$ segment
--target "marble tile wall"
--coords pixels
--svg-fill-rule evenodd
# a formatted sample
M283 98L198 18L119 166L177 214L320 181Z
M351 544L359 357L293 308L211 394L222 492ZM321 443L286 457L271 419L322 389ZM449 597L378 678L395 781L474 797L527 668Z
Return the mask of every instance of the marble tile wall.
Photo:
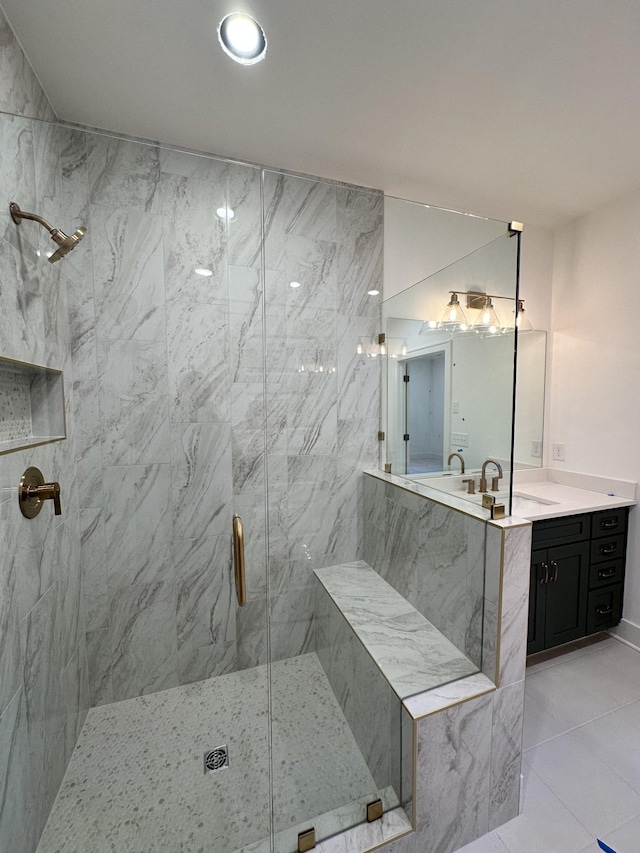
M315 593L315 630L316 652L323 670L346 718L355 739L379 790L391 785L401 803L410 798L410 791L402 791L402 751L401 730L402 712L401 703L378 668L360 642L346 620L322 585L317 583Z
M361 471L376 462L378 365L355 355L358 336L377 332L378 300L366 291L380 285L382 270L382 196L354 189L280 174L264 173L255 168L89 133L76 133L64 153L63 170L71 200L90 224L91 250L80 261L85 265L72 294L73 354L83 566L92 698L97 705L256 665L267 661L267 611L271 611L271 658L282 660L313 648L312 569L357 557L362 535ZM246 538L248 603L237 609L232 579L230 535L233 512L243 516ZM234 212L228 221L215 213L226 208ZM212 271L206 279L193 273L197 267Z
M34 852L89 706L87 663L81 587L79 513L74 446L74 403L70 356L71 330L69 312L70 269L64 261L52 267L44 257L49 237L36 223L13 224L7 207L14 198L24 209L34 210L65 228L81 224L65 208L61 188L61 153L66 142L65 131L34 119L52 119L54 114L0 9L0 185L4 189L0 215L0 356L63 370L68 438L64 441L0 456L0 729L0 849L20 853ZM32 464L40 468L46 478L61 482L62 516L56 517L48 503L36 519L28 521L18 512L17 486L24 470Z
M370 476L364 476L365 532L363 558L374 569L478 666L482 667L485 553L486 524L482 521Z

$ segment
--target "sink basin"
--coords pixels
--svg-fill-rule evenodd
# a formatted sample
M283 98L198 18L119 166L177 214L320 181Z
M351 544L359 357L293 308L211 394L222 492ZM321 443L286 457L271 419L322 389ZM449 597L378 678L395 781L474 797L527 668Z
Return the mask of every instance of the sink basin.
M512 514L524 518L528 518L539 514L541 509L546 506L558 505L558 502L533 496L528 495L521 493L514 493L512 500Z
M558 502L537 496L527 494L523 492L519 491L513 491L513 499L523 499L527 501L542 505L558 505Z

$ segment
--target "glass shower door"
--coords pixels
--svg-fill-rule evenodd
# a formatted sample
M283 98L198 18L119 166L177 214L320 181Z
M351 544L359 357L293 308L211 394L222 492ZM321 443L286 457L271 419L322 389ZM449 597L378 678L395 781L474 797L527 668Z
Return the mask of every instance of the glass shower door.
M360 340L377 338L382 265L382 195L274 172L263 173L268 518L268 569L269 639L271 662L271 734L274 849L280 853L297 850L298 833L315 832L316 842L366 820L366 804L382 797L385 810L398 804L400 766L400 703L318 580L315 571L359 560L362 552L362 472L377 462L379 359L361 355Z

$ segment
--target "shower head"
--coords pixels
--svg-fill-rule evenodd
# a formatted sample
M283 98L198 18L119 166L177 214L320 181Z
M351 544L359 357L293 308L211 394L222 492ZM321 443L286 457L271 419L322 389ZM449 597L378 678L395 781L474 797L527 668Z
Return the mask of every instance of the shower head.
M57 229L51 230L51 238L60 246L49 258L49 263L54 263L62 258L77 246L77 245L86 233L86 228L82 225L72 235L68 236L63 232Z
M62 258L75 248L86 233L86 228L83 226L79 227L72 235L68 236L62 231L53 227L43 218L35 214L25 212L21 210L17 203L13 202L10 205L11 217L16 224L20 224L22 219L26 219L38 222L49 231L51 238L59 247L49 258L49 263L54 263Z

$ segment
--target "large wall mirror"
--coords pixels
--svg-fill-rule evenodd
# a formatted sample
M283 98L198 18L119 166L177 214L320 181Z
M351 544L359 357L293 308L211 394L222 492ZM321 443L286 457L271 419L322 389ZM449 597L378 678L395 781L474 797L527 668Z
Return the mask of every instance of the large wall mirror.
M542 459L546 333L520 325L526 316L517 288L518 237L507 225L392 199L385 201L385 297L382 307L384 365L382 382L384 439L381 463L391 465L392 473L419 480L430 479L436 488L445 476L460 473L463 461L467 473L478 471L487 458L500 462L504 472L504 492L509 491L509 473L515 468L540 467ZM517 401L514 439L514 367L517 347ZM416 274L416 262L430 273L409 284L407 278ZM435 232L439 242L429 251L426 236ZM432 269L444 260L445 266Z

